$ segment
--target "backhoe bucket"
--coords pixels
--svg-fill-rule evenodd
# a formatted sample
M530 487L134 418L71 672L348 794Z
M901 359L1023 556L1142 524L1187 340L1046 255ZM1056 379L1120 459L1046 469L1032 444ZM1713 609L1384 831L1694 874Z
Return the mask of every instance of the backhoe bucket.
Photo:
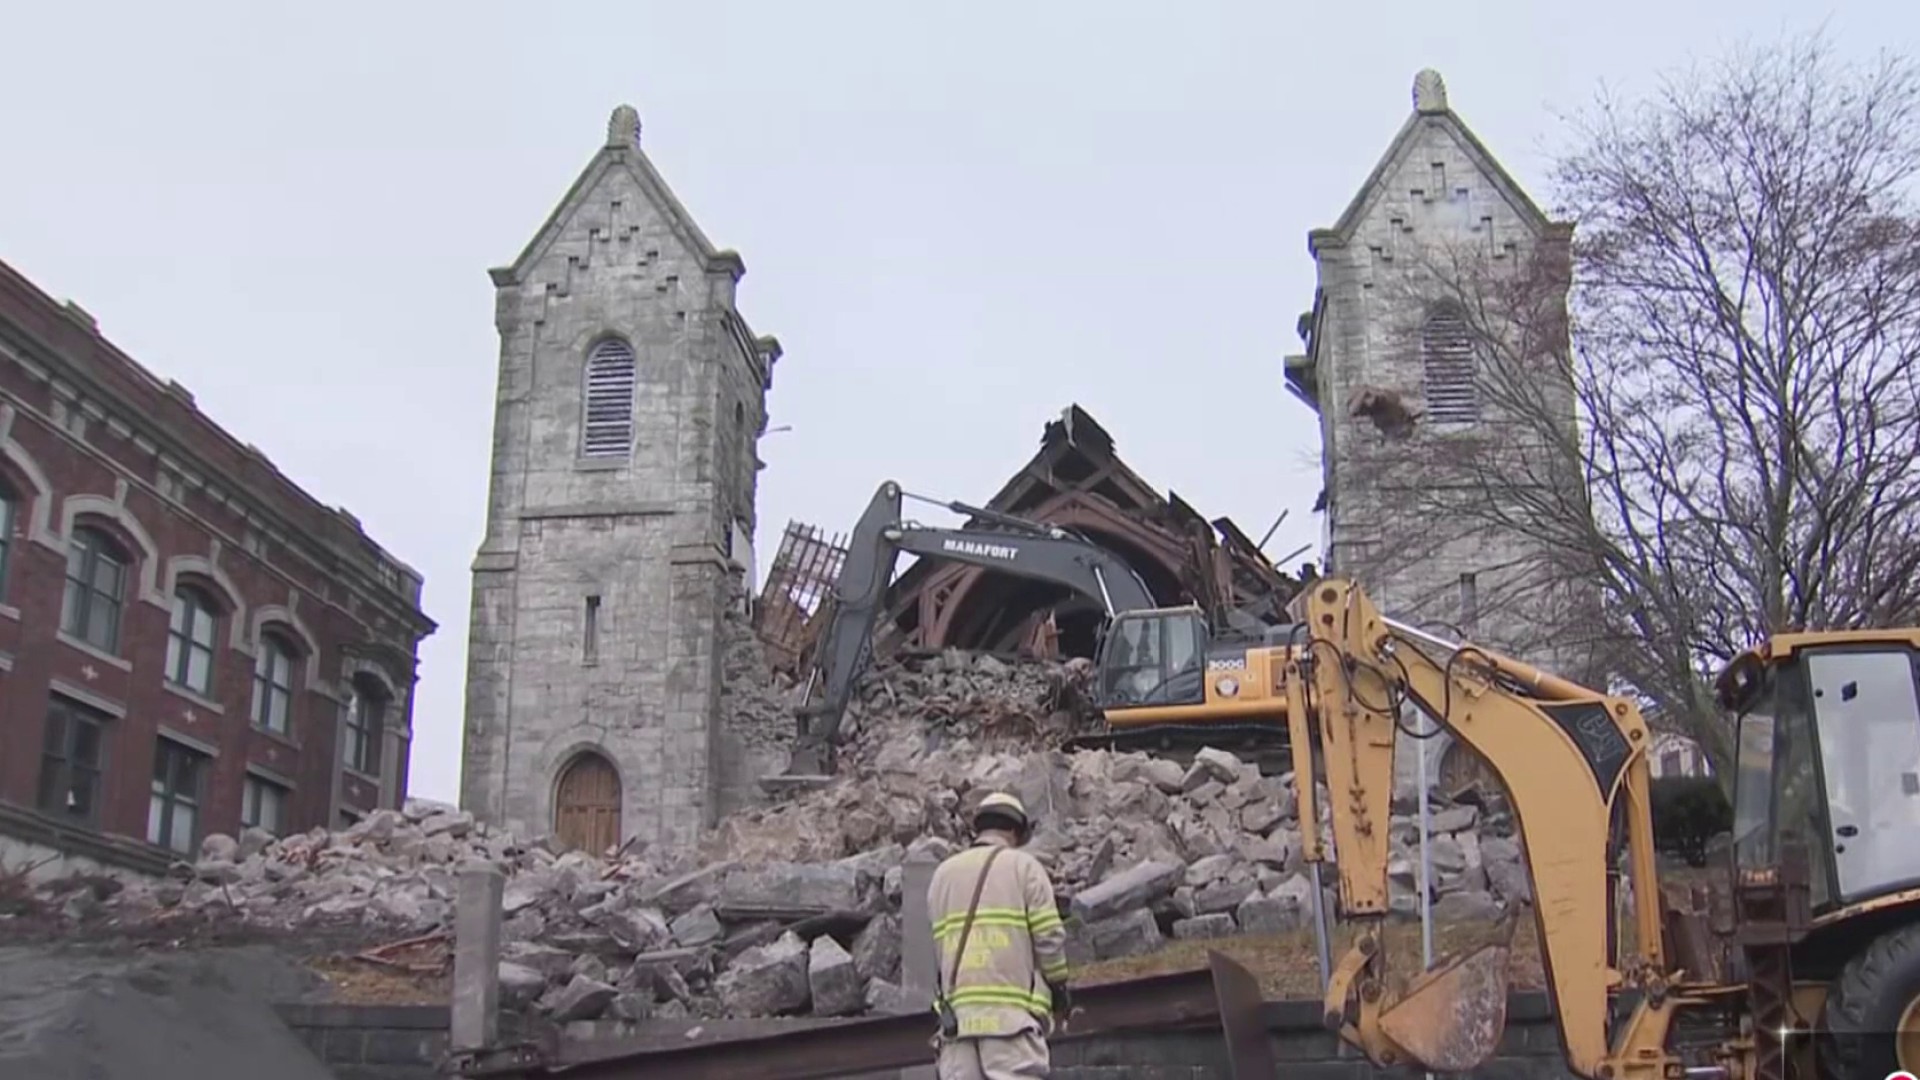
M1488 944L1446 961L1412 981L1405 995L1382 1011L1378 1021L1381 1032L1411 1056L1417 1066L1437 1073L1464 1073L1488 1059L1497 1047L1505 1027L1508 996L1511 922L1506 942Z

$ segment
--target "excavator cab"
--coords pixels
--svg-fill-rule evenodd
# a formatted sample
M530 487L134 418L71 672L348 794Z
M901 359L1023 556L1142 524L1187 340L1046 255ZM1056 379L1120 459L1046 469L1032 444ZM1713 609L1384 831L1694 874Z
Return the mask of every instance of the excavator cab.
M1920 726L1920 633L1880 632L1783 635L1735 660L1719 680L1720 703L1737 716L1733 842L1736 869L1757 872L1779 864L1785 847L1804 845L1808 855L1809 901L1814 917L1910 891L1920 898Z
M1210 634L1206 618L1198 606L1119 612L1105 629L1096 658L1097 682L1096 702L1103 709L1199 705L1205 701L1204 670Z
M1106 731L1094 739L1116 745L1157 744L1181 735L1224 746L1229 742L1250 744L1252 753L1278 753L1286 737L1284 671L1291 649L1291 627L1264 627L1259 635L1244 635L1215 626L1199 606L1116 611L1103 636L1096 658L1095 703L1105 719Z

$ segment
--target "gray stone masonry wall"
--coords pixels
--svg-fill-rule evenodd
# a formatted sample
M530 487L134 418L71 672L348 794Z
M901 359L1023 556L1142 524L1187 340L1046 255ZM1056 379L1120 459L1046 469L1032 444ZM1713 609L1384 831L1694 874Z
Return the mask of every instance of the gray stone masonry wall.
M1468 633L1481 644L1520 655L1551 670L1569 670L1546 631L1560 613L1511 599L1536 583L1542 552L1530 539L1445 510L1452 501L1483 498L1479 491L1440 492L1435 461L1471 425L1418 422L1410 438L1388 438L1369 417L1352 415L1351 402L1364 387L1396 391L1416 409L1425 410L1419 331L1433 305L1449 292L1435 277L1470 257L1479 273L1523 265L1542 238L1537 213L1508 197L1491 162L1479 156L1459 119L1446 110L1443 90L1436 110L1416 113L1357 202L1358 214L1312 236L1324 308L1315 324L1315 375L1320 405L1332 572L1359 579L1386 613L1451 637ZM1479 613L1471 628L1463 626L1461 574L1474 574ZM1397 760L1403 786L1413 781L1417 751L1404 736ZM1428 745L1429 776L1438 775L1448 740L1443 736ZM1489 440L1496 453L1524 456L1526 451L1508 438ZM1541 377L1564 380L1564 376L1542 369Z
M481 818L531 837L552 831L559 774L583 751L601 752L616 765L622 787L621 839L686 844L714 817L718 623L731 586L751 557L758 436L765 428L765 389L777 346L755 340L732 304L742 267L737 255L714 251L638 149L637 121L626 107L616 111L607 142L516 265L494 272L501 349L486 535L474 564L462 805ZM584 362L595 345L609 337L623 338L636 352L635 435L630 458L581 458ZM596 657L584 655L587 597L599 596Z
M304 1040L317 1058L341 1080L434 1080L439 1077L438 1066L448 1049L448 1010L442 1006L282 1005L279 1010L283 1022Z

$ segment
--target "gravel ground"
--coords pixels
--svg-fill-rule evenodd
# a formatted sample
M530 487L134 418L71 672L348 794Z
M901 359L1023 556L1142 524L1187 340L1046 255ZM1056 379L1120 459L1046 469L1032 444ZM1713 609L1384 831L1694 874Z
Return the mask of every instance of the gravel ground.
M108 950L82 944L0 946L0 1076L21 1080L207 1080L268 1076L276 1080L331 1080L331 1074L278 1018L271 1002L296 1000L318 989L317 977L269 946L198 949L186 952Z

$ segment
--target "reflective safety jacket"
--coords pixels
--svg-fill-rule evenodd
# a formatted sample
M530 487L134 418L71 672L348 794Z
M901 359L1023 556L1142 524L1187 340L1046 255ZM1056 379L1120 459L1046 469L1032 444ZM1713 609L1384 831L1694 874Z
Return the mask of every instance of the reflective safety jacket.
M929 910L939 961L938 982L958 1018L960 1037L1006 1036L1040 1028L1052 1016L1049 982L1064 983L1068 977L1064 928L1050 880L1038 859L989 833L970 848L947 858L935 869L928 892ZM955 957L973 893L988 855L996 847L1003 849L990 867L956 975Z

